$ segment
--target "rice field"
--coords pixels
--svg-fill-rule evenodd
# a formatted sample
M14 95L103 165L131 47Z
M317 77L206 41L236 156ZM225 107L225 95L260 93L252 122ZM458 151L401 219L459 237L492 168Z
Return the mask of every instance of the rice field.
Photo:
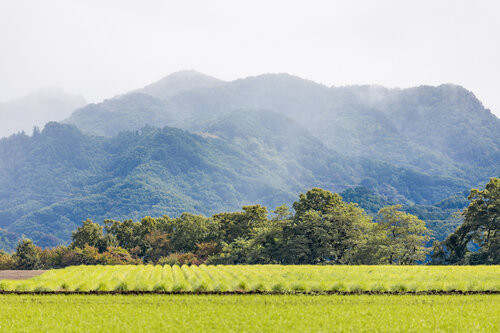
M149 292L195 293L212 292L216 293L231 292L313 293L330 292L388 292L467 291L482 292L489 291L500 292L500 266L321 266L245 265L229 265L171 266L135 265L133 266L74 266L62 269L51 270L28 280L0 280L0 291L35 292L55 292L59 291L78 292L124 292L128 291Z
M321 296L299 295L89 295L59 295L0 295L0 332L7 332L438 332L500 332L500 295L436 296L381 295Z

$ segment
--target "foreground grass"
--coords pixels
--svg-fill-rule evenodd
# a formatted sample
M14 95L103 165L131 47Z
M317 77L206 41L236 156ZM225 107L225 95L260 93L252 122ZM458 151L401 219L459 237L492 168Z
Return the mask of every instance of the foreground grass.
M423 332L429 331L468 332L477 331L500 332L500 295L444 296L332 296L282 295L153 295L131 296L119 295L107 296L85 295L0 295L0 332L38 332L42 331L75 332L114 332L182 331L186 332L218 331L300 332L327 331L400 331Z
M373 291L380 292L389 291L393 292L412 291L500 291L500 266L309 266L255 265L181 266L163 266L141 265L139 266L75 266L57 270L52 270L31 279L23 281L0 280L0 291L79 291L83 292L94 291L151 291L174 292L206 292L245 291L298 292L345 291L352 292Z

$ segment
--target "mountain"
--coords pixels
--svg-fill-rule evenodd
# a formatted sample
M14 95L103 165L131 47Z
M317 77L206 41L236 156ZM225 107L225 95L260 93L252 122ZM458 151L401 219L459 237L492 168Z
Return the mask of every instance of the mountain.
M145 97L132 94L119 97L117 102L107 101L90 109L79 109L66 122L77 126L87 133L112 136L121 131L136 129L146 124L157 126L172 126L194 131L202 129L207 123L236 110L270 110L288 117L306 129L330 148L344 155L369 158L416 170L427 174L464 179L472 184L485 183L490 176L500 175L500 120L482 105L473 93L459 86L447 84L434 87L426 86L404 89L389 89L378 86L363 86L329 87L286 74L267 74L228 82L219 82L203 86L204 80L195 88L172 94L172 90L167 89L165 95L155 91L155 102L130 111L129 107ZM110 129L108 119L119 119Z
M43 246L67 243L74 228L88 217L101 223L103 219L136 219L146 216L177 215L187 212L209 215L224 211L234 211L246 204L262 204L271 209L283 203L291 204L301 193L315 186L342 193L348 201L356 202L373 214L383 205L397 203L427 221L440 240L458 224L451 214L467 204L464 191L483 184L490 177L500 175L500 120L484 107L470 91L455 85L427 86L404 89L389 89L378 86L329 87L286 74L269 74L226 82L194 72L178 72L144 88L75 110L63 123L48 123L42 131L35 130L32 136L21 133L0 140L0 247L10 248L23 233Z
M167 125L174 126L181 117L182 110L178 109L175 104L170 102L168 98L187 91L220 86L225 82L194 71L181 71L172 74L160 80L145 87L126 94L117 96L96 104L90 104L75 111L65 122L76 125L87 133L102 136L114 136L123 131L139 129L146 125L162 127Z
M266 155L254 150L247 150L227 140L214 136L193 134L179 129L144 127L141 131L125 132L112 138L97 137L84 134L73 126L49 122L41 132L35 132L32 137L20 133L0 141L0 229L19 235L24 234L34 239L41 245L51 245L67 242L71 232L83 219L90 218L101 221L105 218L139 218L145 215L160 216L164 214L178 215L186 211L195 213L212 214L220 211L237 209L246 204L261 203L273 207L292 200L301 191L314 184L335 187L335 177L327 183L318 181L312 173L299 162L304 159L300 151L289 166L284 166L270 154ZM339 174L338 185L350 182L349 177L331 161L334 155L327 152L324 157L324 173ZM319 146L310 148L317 153L324 147L315 139L304 135L305 141L310 140Z
M179 215L184 211L209 215L223 211L234 211L246 204L263 204L271 209L283 203L291 204L299 194L316 185L332 191L341 191L362 183L366 174L380 181L370 186L390 200L425 203L430 199L441 200L452 194L465 188L465 184L449 178L433 177L411 170L379 162L341 156L290 119L279 114L264 110L256 111L240 110L223 116L207 124L203 131L196 134L175 128L144 127L138 131L127 131L111 138L88 135L71 125L49 122L41 132L35 131L33 135L18 134L0 140L0 237L5 242L0 247L8 248L23 234L33 239L41 246L55 245L68 242L72 231L83 220L89 218L101 222L105 219L138 219L144 216Z
M138 89L136 92L149 95L159 99L166 99L183 92L206 87L206 88L215 87L220 85L225 82L223 81L192 70L186 70L173 73L166 77L141 89Z
M23 131L30 134L35 126L42 127L49 121L61 121L69 117L74 110L80 108L86 104L85 100L82 96L69 94L58 88L43 88L23 97L0 104L0 137L5 137L15 133Z

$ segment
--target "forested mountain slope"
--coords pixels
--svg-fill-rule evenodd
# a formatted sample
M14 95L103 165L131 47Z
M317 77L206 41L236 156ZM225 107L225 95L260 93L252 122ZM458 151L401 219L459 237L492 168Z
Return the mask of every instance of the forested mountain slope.
M146 96L134 94L126 95L78 110L66 121L76 125L86 132L101 135L114 135L122 130L138 129L145 124L157 126L172 126L198 131L219 117L237 110L268 110L285 115L307 129L327 146L344 155L362 157L411 168L430 174L465 179L475 184L487 182L488 177L500 175L500 120L484 107L473 94L462 87L448 84L435 87L425 86L406 89L389 89L378 86L329 87L286 74L268 74L227 82L207 79L205 75L189 73L186 84L182 84L183 76L178 73L142 90L143 95L151 92L151 99L144 103ZM176 90L166 83L171 81L188 88ZM109 119L116 119L111 126ZM200 84L192 84L198 79Z
M317 139L290 119L268 111L245 111L241 110L224 116L207 124L199 134L193 134L180 129L145 127L139 131L124 132L111 138L99 137L84 134L74 126L50 122L42 131L30 136L19 134L0 140L0 238L6 246L22 234L32 238L40 245L52 245L68 241L72 230L85 218L101 221L106 218L121 219L168 214L174 216L187 212L207 214L237 209L246 204L261 204L273 208L283 203L291 203L299 193L317 185L336 192L363 183L371 183L364 178L368 176L379 180L369 186L394 201L426 203L444 198L466 188L466 184L449 178L430 176L411 170L365 159L344 157L326 147Z
M174 216L187 212L206 214L238 209L244 204L263 204L271 209L283 203L291 203L299 193L314 187L345 193L346 200L356 202L371 212L382 203L402 203L406 210L426 220L441 238L457 224L450 214L465 206L464 191L484 184L489 177L500 175L500 120L482 105L472 93L458 86L419 87L407 89L388 89L376 86L329 87L286 74L269 74L228 82L221 81L195 72L176 73L142 89L76 110L65 124L51 123L31 136L19 134L0 140L0 247L9 247L23 234L34 239L39 245L52 245L68 241L72 230L86 217L101 222L104 218L123 219L168 214Z
M333 163L332 154L323 154L325 172L338 175L337 183L330 179L328 183L317 180L310 170L300 164L301 154L297 155L293 172L269 156L245 149L224 139L197 135L173 128L160 129L149 127L133 132L125 132L113 138L100 138L83 134L73 126L49 123L41 133L35 132L33 137L20 134L0 140L0 228L34 238L42 245L56 243L69 240L70 232L83 219L92 218L98 221L107 218L139 218L145 215L160 216L164 214L178 215L184 212L211 214L219 211L239 209L244 204L261 203L272 207L292 200L298 192L316 184L331 188L339 187L343 184L353 182L348 174Z

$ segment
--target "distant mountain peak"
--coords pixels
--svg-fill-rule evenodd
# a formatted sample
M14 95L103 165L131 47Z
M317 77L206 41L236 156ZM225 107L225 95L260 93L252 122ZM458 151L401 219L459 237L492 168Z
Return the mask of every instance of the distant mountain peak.
M169 78L182 78L199 77L203 77L215 79L215 78L209 76L203 73L197 71L195 70L189 69L187 70L182 70L174 72L166 76L164 79Z
M21 131L30 132L34 126L43 127L44 124L50 121L61 121L70 115L72 111L86 105L86 102L82 95L69 94L62 89L57 87L42 87L24 96L4 103L0 103L0 117L2 120L0 123L0 137L8 136Z
M212 87L223 83L224 81L193 70L183 70L172 73L163 78L136 91L142 93L147 94L160 99L165 99L173 96L177 94L197 88Z
M282 84L289 85L306 86L310 86L325 89L329 89L326 85L307 79L302 78L298 76L283 72L277 73L266 73L253 76L249 76L244 78L235 80L234 82L247 83L256 83L260 84L266 82L270 84Z
M59 87L55 86L44 86L32 91L27 94L22 96L5 102L0 104L6 105L7 104L26 103L27 101L31 102L35 100L44 99L54 98L64 100L73 100L76 104L80 104L82 105L86 104L85 98L81 95L68 93L63 89Z

